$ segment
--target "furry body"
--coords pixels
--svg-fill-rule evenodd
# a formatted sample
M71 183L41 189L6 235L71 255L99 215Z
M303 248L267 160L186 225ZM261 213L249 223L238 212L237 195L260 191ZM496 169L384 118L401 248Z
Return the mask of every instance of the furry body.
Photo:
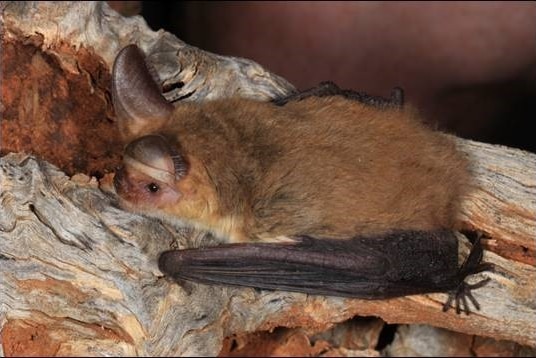
M359 235L381 234L393 230L434 230L454 227L460 200L468 181L467 163L446 136L426 128L412 109L392 108L379 109L337 96L320 98L309 98L280 107L267 103L243 99L218 100L201 104L182 104L160 130L190 165L188 174L177 182L178 191L182 193L182 198L161 208L164 213L181 218L186 222L211 231L234 242L253 240L270 240L283 236L308 235L314 237L349 238ZM136 207L143 211L146 200L138 200ZM154 205L145 208L154 215Z

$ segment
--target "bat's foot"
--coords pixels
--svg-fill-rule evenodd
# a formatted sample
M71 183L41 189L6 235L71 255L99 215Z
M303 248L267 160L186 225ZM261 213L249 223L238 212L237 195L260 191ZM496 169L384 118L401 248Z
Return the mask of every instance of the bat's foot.
M282 106L289 102L302 100L306 98L313 97L342 96L348 99L353 100L372 106L380 108L398 107L402 107L404 102L404 91L399 87L394 87L389 98L385 98L378 96L372 96L364 92L360 92L352 90L344 90L340 88L332 81L324 81L317 86L307 90L292 93L285 97L275 99L271 102L279 106Z
M462 310L464 311L467 316L471 312L467 298L469 299L477 310L480 310L480 306L478 302L474 297L471 292L473 290L482 287L490 281L490 277L482 280L475 284L469 284L463 281L459 285L455 290L449 293L449 297L447 301L443 306L443 312L448 311L451 307L452 301L456 300L455 301L456 314L460 314Z
M453 301L455 302L456 313L459 314L464 311L466 315L469 315L471 311L469 306L468 299L470 300L474 307L478 310L480 310L480 306L472 294L471 291L484 286L491 280L488 278L484 279L474 284L465 283L465 279L470 275L485 271L493 271L494 268L492 264L482 264L483 251L481 243L482 234L478 232L476 238L474 238L472 247L469 255L460 268L457 275L460 283L458 285L455 289L449 292L449 297L443 308L444 313L449 310Z

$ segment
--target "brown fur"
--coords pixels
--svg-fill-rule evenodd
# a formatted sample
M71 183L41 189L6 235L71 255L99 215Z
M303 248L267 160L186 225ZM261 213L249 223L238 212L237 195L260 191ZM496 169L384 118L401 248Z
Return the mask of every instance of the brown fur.
M361 235L378 234L395 230L429 230L454 227L461 197L468 184L467 163L448 138L425 127L414 110L407 108L380 109L335 96L320 98L310 98L280 107L271 104L243 99L218 100L201 104L181 104L159 132L172 139L190 164L189 174L177 182L177 189L182 195L180 200L164 205L163 213L181 218L196 226L209 229L233 241L266 240L280 236L307 235L326 238L349 238ZM139 210L154 211L153 204L146 207L140 201Z

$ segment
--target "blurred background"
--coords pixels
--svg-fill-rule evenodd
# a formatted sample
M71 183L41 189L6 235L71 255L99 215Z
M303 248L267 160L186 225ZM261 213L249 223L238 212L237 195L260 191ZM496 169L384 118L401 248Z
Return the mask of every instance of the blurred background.
M300 89L307 89L325 80L332 80L341 87L388 97L393 86L401 86L405 91L406 101L419 108L427 120L438 128L465 138L520 148L536 152L536 137L531 129L536 119L536 2L308 2L256 2L252 1L206 2L135 1L131 2L112 2L112 6L126 15L141 14L153 30L165 29L189 44L222 55L245 57L254 60L269 70L284 77Z

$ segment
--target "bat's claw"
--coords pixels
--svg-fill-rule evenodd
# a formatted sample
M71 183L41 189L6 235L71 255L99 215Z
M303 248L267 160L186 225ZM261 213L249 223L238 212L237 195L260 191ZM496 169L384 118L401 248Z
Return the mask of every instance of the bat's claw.
M449 311L454 300L455 302L456 313L459 314L463 311L467 315L469 315L471 311L469 305L468 298L476 309L476 310L480 310L480 305L470 291L483 287L492 279L486 278L474 284L465 283L467 276L486 271L494 271L494 265L487 263L482 264L483 251L481 243L482 234L478 233L475 239L469 255L460 268L457 275L459 282L458 286L453 290L449 292L449 296L447 301L443 306L443 312Z
M472 290L477 289L484 286L492 279L486 278L474 284L469 284L463 281L459 284L457 288L449 293L449 297L447 301L443 306L443 312L447 312L451 307L452 301L456 301L455 302L456 313L459 314L463 311L468 316L471 312L469 305L468 298L476 309L476 310L480 310L480 306L478 302L474 297L471 292Z

